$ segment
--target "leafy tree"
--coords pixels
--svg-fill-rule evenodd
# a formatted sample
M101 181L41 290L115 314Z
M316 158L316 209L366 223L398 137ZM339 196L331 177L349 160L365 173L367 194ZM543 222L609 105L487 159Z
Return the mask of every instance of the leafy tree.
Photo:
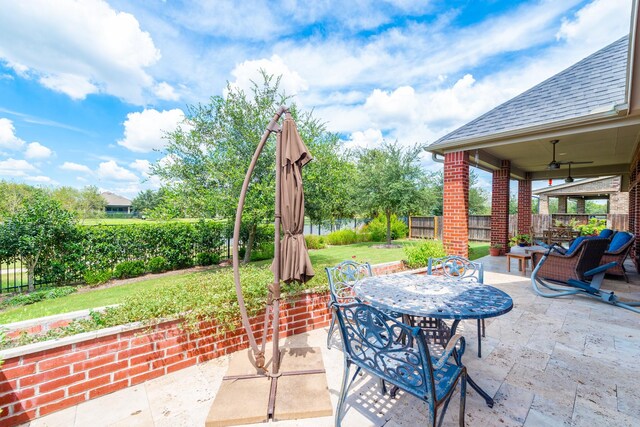
M147 214L151 211L159 207L164 201L164 197L167 192L165 189L161 188L156 191L149 189L139 192L137 196L132 200L132 209L134 212L138 212L142 214Z
M607 205L605 202L604 204L602 200L586 200L585 203L585 209L586 213L591 214L606 214L607 212Z
M300 113L290 97L280 90L280 77L275 78L262 71L263 82L253 83L249 94L228 84L225 96L213 96L207 105L200 104L187 107L186 121L189 125L167 135L166 154L171 161L153 164L152 173L171 183L172 194L180 196L192 214L208 217L221 216L227 218L234 218L243 181L252 157L268 123L281 105L288 105L291 113L296 121L300 134L312 153L316 147L336 145L334 139L326 134L324 126L309 113ZM275 138L271 136L257 162L246 198L242 221L249 230L244 261L249 261L258 223L274 216L275 172ZM314 188L313 179L310 183L311 194L322 194L322 188ZM325 177L318 177L317 186L325 186L329 179Z
M438 170L427 175L423 181L421 193L422 199L422 203L420 207L420 212L426 215L443 216L443 202L444 180L443 170ZM470 181L469 196L469 214L474 215L486 215L490 214L489 194L486 190L478 186L478 175L471 169L469 177Z
M369 212L381 212L385 214L387 222L386 240L389 245L391 241L391 220L392 214L404 214L415 208L420 195L420 184L424 178L424 174L418 163L418 155L422 152L423 148L420 144L404 149L397 143L384 143L381 148L361 150L359 154L357 187L361 206Z
M39 262L46 257L51 256L58 249L62 248L66 242L73 238L76 231L74 215L61 207L60 203L42 192L36 192L30 197L24 200L19 209L13 214L7 217L0 225L0 260L6 260L21 258L28 271L28 287L30 291L34 291L34 271Z
M30 185L9 182L2 180L0 183L0 219L13 214L19 209L25 199L32 196L35 192L42 191Z
M63 186L51 190L51 196L60 203L63 209L74 212L81 219L101 217L105 215L105 210L106 202L99 192L97 187L93 186L87 186L80 190L67 186Z

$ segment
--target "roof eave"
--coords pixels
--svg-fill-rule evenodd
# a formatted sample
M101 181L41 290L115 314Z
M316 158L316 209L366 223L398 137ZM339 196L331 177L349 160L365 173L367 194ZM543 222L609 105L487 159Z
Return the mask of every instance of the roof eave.
M602 123L603 122L624 119L627 115L628 105L624 103L616 105L605 111L600 111L587 115L564 120L536 125L528 127L491 134L465 139L460 139L447 142L438 143L434 146L429 146L424 149L426 151L443 155L447 152L457 151L461 148L480 148L495 145L500 145L518 142L522 139L531 136L536 136L540 137L542 133L549 132L557 132L578 127Z

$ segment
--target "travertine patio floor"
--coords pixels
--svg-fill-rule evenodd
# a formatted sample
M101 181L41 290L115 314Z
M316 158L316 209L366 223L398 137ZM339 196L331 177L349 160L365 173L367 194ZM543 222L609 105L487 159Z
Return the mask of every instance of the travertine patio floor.
M514 300L514 309L506 315L488 320L482 359L476 357L475 320L458 329L467 336L467 350L463 360L472 376L497 402L491 409L471 388L467 396L466 421L469 426L623 426L640 425L640 315L584 297L542 298L534 293L528 278L519 275L515 261L511 273L506 273L506 257L485 257L485 282L506 291ZM222 358L177 372L79 405L33 421L30 426L202 426L227 367L228 359ZM401 394L395 399L382 395L375 380L365 375L357 381L349 396L343 426L413 426L423 424L425 405L412 396ZM334 409L339 392L343 363L337 334L331 351L325 347L327 328L283 340L283 345L293 347L312 346L321 347ZM631 285L621 280L606 280L607 288L640 300L640 278L632 267ZM333 426L333 417L271 423L280 426ZM445 419L445 425L457 425L458 400L454 399Z

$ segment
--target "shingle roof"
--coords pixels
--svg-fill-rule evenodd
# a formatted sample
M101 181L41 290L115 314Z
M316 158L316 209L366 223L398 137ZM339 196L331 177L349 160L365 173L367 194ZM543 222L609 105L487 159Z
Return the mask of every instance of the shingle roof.
M104 192L100 194L105 200L108 206L131 206L132 204L131 200L128 199L110 192Z
M439 144L468 139L545 124L587 115L604 106L612 106L624 103L625 99L626 72L629 36L625 36L563 71L508 101L434 142L429 146L434 148Z

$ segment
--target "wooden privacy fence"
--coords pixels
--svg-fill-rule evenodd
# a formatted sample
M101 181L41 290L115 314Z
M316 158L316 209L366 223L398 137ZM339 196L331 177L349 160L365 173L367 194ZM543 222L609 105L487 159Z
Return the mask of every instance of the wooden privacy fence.
M541 238L544 230L549 229L557 219L567 224L574 217L579 224L586 224L590 218L594 217L607 220L607 226L615 230L621 230L626 231L628 228L628 214L600 214L596 215L580 214L554 214L548 215L532 214L532 229L534 236ZM441 216L411 216L409 219L409 237L414 238L421 238L442 240L442 227L443 221ZM471 215L469 218L469 234L468 236L470 241L485 241L489 242L491 239L491 215ZM511 214L509 217L509 237L518 234L517 229L517 214Z

